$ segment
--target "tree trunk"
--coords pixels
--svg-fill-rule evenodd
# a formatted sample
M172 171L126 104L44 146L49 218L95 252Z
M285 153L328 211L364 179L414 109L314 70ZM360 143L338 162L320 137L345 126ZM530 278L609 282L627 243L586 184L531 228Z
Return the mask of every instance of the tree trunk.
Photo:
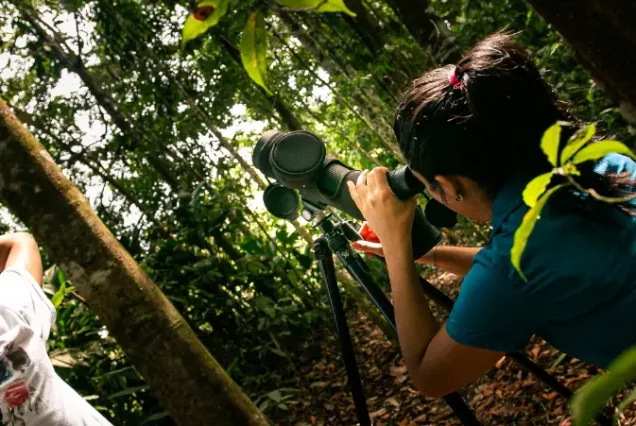
M380 25L366 9L361 0L345 0L345 4L350 10L356 14L356 17L344 16L351 26L358 34L370 51L375 53L383 49L385 42Z
M11 211L27 225L61 268L77 286L79 292L105 324L150 386L153 392L176 421L181 425L267 425L266 419L206 350L185 321L159 289L140 268L93 212L83 195L65 177L45 150L21 124L1 99L0 102L0 159L4 167L0 168L0 191Z
M542 0L529 0L530 4L556 29L575 50L584 66L588 69L595 80L619 106L623 116L632 123L636 122L636 77L634 73L636 66L636 2L624 0L564 0L560 1Z
M457 62L460 58L460 53L450 32L446 27L446 24L437 16L429 11L429 7L428 0L387 0L390 6L413 37L423 49L430 48L437 62L441 64L448 62Z
M383 36L384 32L380 24L368 11L361 0L345 0L346 6L357 15L355 18L346 15L344 19L348 22L352 29L358 34L373 56L380 54L384 49L387 39ZM401 93L408 84L408 66L403 61L403 59L398 52L394 52L392 57L395 68L393 71L386 71L383 77L386 83L391 85L396 93Z

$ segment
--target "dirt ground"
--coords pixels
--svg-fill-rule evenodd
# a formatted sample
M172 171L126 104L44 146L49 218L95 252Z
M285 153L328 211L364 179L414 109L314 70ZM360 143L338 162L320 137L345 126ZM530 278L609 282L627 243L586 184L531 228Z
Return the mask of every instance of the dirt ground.
M405 426L416 425L461 425L444 400L424 397L414 389L400 355L384 335L364 314L352 313L349 319L349 325L355 344L356 357L364 385L368 408L374 426L393 425ZM569 425L568 401L540 382L509 358L504 358L484 377L460 392L483 425ZM294 360L300 374L293 386L298 390L288 410L276 412L277 424L298 426L313 425L357 425L357 420L337 339L326 330L325 336L320 345L319 356L304 360ZM561 357L561 353L536 337L526 348L526 354L570 389L575 390L601 370L570 357ZM455 299L461 282L450 274L439 273L428 278L449 296ZM632 404L618 423L623 426L636 424L636 414ZM445 319L445 313L436 307L432 308L440 320Z

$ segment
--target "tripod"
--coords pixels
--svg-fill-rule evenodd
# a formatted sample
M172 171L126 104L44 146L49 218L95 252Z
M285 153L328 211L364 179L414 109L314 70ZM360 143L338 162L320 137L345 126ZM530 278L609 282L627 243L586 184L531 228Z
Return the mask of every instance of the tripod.
M334 252L347 271L362 287L386 319L396 334L397 332L393 307L384 293L375 283L363 258L350 247L350 242L361 239L356 230L347 222L341 220L335 224L332 219L332 214L317 210L310 204L303 202L304 209L303 216L307 219L313 219L316 227L324 233L314 241L314 253L324 280L332 311L357 415L360 426L372 426L367 407L361 380L356 361L350 334L338 288L333 257ZM572 392L552 376L521 353L506 354L566 399L571 398ZM455 392L443 397L463 425L481 425L461 396ZM445 309L450 310L454 304L453 300L421 277L420 282L425 295ZM596 420L603 426L611 425L610 419L600 414Z

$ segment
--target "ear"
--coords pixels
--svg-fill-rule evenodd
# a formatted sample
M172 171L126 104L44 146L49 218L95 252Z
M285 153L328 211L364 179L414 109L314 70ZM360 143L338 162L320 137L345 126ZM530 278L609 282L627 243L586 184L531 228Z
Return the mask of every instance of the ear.
M448 199L453 200L458 194L462 194L463 190L463 186L460 180L457 176L451 175L436 175L435 180L441 189L444 195Z

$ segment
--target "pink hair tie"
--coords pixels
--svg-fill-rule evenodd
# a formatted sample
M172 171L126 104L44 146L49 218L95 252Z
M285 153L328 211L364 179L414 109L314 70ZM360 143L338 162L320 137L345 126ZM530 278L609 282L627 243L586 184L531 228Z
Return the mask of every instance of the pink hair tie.
M461 68L455 66L450 71L448 75L448 80L450 85L454 88L458 88L463 90L465 87L461 79L463 73Z

